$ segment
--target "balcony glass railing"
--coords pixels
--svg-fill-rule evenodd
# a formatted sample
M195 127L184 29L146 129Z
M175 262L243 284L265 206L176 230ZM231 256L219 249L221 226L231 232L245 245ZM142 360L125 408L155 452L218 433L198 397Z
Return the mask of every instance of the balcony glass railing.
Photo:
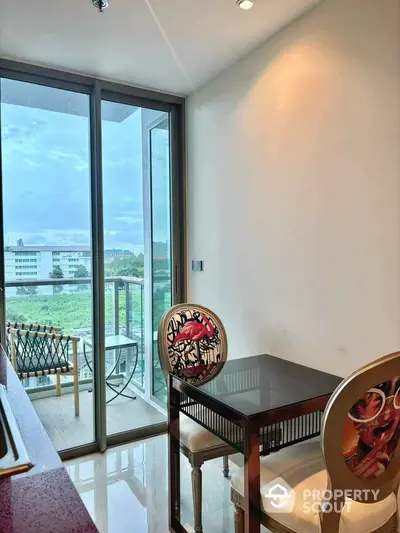
M63 278L63 279L11 281L6 282L6 321L31 323L57 326L61 327L63 335L72 335L81 337L78 350L80 384L92 383L92 373L86 361L92 359L90 354L85 358L83 348L84 339L92 336L92 303L91 282L90 278ZM142 390L145 382L144 347L144 314L143 279L119 276L105 278L105 308L106 336L115 335L124 335L138 340L139 346L138 362L132 382ZM50 375L26 379L24 385L28 393L36 393L50 390L56 387L55 377ZM106 353L106 368L112 369L115 355L111 352ZM67 387L72 381L72 377L62 376L62 384Z

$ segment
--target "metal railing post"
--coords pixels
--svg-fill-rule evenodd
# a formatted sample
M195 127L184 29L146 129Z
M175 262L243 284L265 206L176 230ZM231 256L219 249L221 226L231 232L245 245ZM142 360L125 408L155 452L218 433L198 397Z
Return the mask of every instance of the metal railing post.
M142 282L140 285L140 334L141 356L141 374L142 387L145 382L145 378L144 374L145 370L144 359L144 333L145 335L144 328L144 286Z
M141 342L141 346L142 352L143 354L144 342L144 310L143 306L144 300L143 301L144 295L144 288L143 284L140 284L140 316Z
M125 321L126 329L125 334L128 338L130 335L130 287L129 282L125 281L124 280L125 298Z
M115 335L119 335L119 281L115 280L113 283L114 297L113 309L114 315L114 333Z

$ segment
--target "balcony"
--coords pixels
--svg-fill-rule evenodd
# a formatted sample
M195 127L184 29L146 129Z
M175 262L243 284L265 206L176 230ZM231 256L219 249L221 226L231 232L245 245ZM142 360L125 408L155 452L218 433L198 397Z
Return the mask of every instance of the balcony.
M90 278L65 278L57 279L6 282L6 308L8 321L58 326L62 328L62 335L79 336L78 354L80 416L74 417L73 376L61 376L61 395L57 395L56 376L50 375L24 379L23 384L40 418L56 448L61 450L93 442L93 374L91 342L92 332L92 295ZM105 355L107 382L110 386L106 387L108 402L115 396L114 390L123 391L128 397L118 396L107 404L107 433L112 434L143 427L165 421L165 384L159 364L155 342L146 359L145 341L144 280L136 277L119 276L105 278L105 324L106 338L133 338L137 351L132 358L131 347L106 350ZM153 301L156 309L158 300L160 308L164 309L164 301L168 296L168 281L160 278L155 284Z

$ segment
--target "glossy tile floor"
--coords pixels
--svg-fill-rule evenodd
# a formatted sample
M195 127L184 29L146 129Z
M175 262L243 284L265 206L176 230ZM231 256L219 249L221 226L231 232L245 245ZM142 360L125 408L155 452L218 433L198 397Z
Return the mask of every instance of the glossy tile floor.
M104 454L95 454L66 462L66 467L94 521L101 533L168 533L168 512L167 439L166 434L149 439L110 449ZM203 517L204 533L234 533L233 508L230 502L230 481L222 476L222 458L204 463L203 468ZM191 484L190 467L186 458L182 455L181 468L182 522L188 531L193 531L193 509L191 497ZM232 472L238 467L230 460L230 467Z
M65 393L58 397L54 396L33 400L32 403L55 448L61 450L88 443L93 441L93 394L85 390L80 392L80 417L74 417L74 403L73 394ZM108 404L106 410L108 435L167 421L165 415L137 395L136 401L122 397L117 398ZM114 393L107 388L107 398L111 398ZM135 393L129 390L129 394Z

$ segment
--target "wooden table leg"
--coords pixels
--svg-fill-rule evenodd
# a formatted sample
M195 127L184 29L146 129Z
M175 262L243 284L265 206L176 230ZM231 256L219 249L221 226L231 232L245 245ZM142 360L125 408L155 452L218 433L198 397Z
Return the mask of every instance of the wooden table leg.
M245 428L245 451L244 458L245 462L244 469L245 476L244 483L245 509L245 533L260 533L260 506L261 502L260 495L260 468L259 437L259 430L257 426L252 425L250 421L246 421Z
M179 420L179 392L172 388L172 376L168 375L168 424L169 446L169 523L170 531L179 531L180 523L180 443Z

